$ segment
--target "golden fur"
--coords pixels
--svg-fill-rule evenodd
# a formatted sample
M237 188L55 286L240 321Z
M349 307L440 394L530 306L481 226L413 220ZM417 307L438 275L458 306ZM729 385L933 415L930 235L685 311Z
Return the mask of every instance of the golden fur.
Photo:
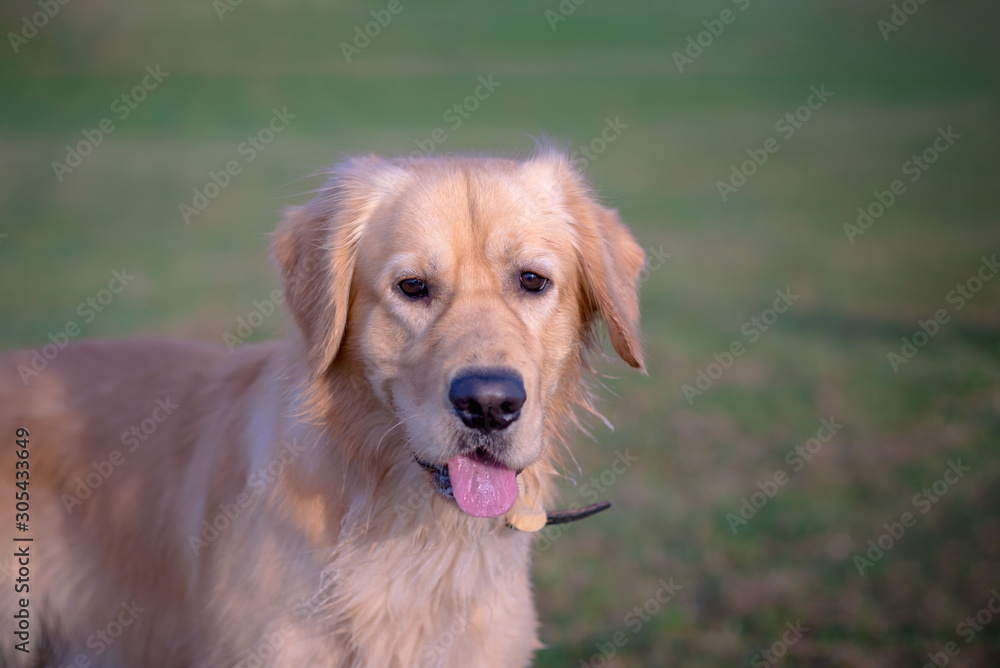
M446 399L448 379L462 367L503 364L522 374L527 397L520 419L505 431L504 465L523 470L518 482L548 505L564 429L575 422L573 406L590 407L581 372L598 317L606 321L613 349L630 365L642 369L637 286L644 255L615 211L602 207L563 154L547 149L524 161L469 156L419 159L354 158L337 167L312 202L290 210L274 237L273 249L294 327L287 339L228 350L222 345L161 340L71 342L39 375L21 379L33 351L13 351L0 357L0 470L13 484L16 427L30 431L30 579L31 659L14 649L13 616L19 605L9 580L0 589L0 650L8 665L207 667L446 666L528 666L538 645L529 578L529 534L506 527L503 518L472 518L435 490L413 456L440 464L454 454L462 427ZM419 304L400 296L394 286L406 275L419 275L435 287L433 298ZM530 269L552 279L545 294L520 291L518 273ZM0 505L0 520L9 533L15 523L12 493ZM127 437L134 425L145 425L142 439Z

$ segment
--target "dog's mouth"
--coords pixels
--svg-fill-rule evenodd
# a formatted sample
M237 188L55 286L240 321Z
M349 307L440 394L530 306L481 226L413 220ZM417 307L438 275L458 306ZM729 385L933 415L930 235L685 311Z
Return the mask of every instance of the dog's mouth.
M446 464L435 464L425 461L414 455L414 459L418 465L430 474L439 493L454 500L460 509L467 514L476 517L497 517L507 514L513 507L517 499L517 484L516 477L520 472L506 467L492 459L480 454L460 454L450 459Z

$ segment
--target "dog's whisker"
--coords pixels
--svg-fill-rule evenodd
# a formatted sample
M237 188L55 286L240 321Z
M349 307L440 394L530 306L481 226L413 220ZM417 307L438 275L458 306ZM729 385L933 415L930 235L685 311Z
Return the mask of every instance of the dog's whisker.
M395 423L387 429L386 429L375 446L374 451L378 452L383 441L390 432L407 422L417 417L415 414L401 418L397 417ZM412 438L407 441L407 446Z

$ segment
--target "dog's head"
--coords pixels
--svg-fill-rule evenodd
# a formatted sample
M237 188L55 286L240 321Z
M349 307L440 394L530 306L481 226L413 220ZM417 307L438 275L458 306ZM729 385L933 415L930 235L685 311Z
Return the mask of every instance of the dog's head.
M274 250L282 272L287 303L304 341L317 392L339 368L361 376L381 405L399 421L406 451L393 454L427 470L443 494L453 497L462 511L475 516L500 516L509 511L517 496L516 474L542 460L563 422L572 419L572 404L587 400L580 388L580 369L598 317L604 318L614 350L632 367L643 369L639 337L638 277L645 255L615 211L601 206L565 156L556 151L544 151L525 161L472 157L409 159L356 158L336 167L327 186L308 204L292 209L276 234Z

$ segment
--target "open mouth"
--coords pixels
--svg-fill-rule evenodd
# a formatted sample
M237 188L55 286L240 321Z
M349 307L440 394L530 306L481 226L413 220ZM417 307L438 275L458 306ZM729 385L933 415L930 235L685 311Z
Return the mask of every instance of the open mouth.
M516 477L519 472L504 466L492 460L477 454L462 454L451 458L446 464L435 464L425 461L414 455L415 462L431 475L439 492L446 497L452 498L463 512L476 517L496 517L504 515L512 509L517 499L517 484Z

